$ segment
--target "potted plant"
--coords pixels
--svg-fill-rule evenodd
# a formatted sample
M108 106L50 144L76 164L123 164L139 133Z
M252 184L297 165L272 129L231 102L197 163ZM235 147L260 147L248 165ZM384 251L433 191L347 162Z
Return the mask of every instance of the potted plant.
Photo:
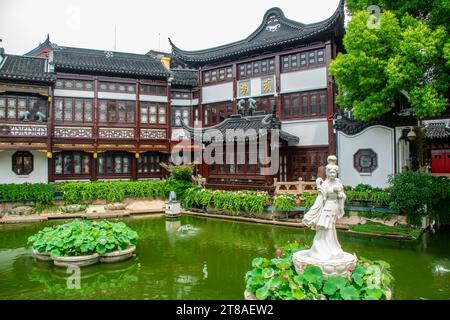
M100 262L117 262L130 258L135 250L138 237L137 233L129 228L122 222L115 223L107 221L95 222L97 221L83 221L78 219L62 225L45 228L33 236L29 237L28 241L32 246L36 256L39 255L40 260L53 260L55 266L66 267L70 265L87 266Z

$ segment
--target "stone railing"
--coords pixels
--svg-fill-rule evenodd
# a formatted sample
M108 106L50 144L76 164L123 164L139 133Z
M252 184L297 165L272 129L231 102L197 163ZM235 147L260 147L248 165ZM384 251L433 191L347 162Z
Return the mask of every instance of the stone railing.
M192 176L193 183L198 186L202 188L205 188L206 180L206 178L205 178L200 175L196 176Z
M275 179L274 177L275 194L283 194L287 193L295 195L301 195L305 192L307 192L316 193L317 191L316 183L314 182L308 182L302 181L302 177L301 179L300 177L298 181L286 182L278 182L276 177Z

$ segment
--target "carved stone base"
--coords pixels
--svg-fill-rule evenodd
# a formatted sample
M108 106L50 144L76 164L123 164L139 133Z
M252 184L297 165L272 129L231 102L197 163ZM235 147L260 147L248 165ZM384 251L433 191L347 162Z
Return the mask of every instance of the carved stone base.
M307 265L312 264L318 266L322 271L325 278L332 276L342 276L347 277L350 273L349 268L354 269L356 265L358 260L356 256L349 253L344 252L344 256L338 259L328 260L319 260L309 256L309 250L302 250L297 252L293 256L293 262L297 273L302 274Z

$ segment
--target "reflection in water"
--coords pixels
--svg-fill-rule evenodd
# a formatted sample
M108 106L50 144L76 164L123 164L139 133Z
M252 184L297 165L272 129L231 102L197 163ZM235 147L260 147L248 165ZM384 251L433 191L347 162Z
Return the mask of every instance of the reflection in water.
M434 274L437 275L445 275L445 274L450 272L450 259L443 259L435 262L434 269Z
M168 234L172 234L177 232L181 225L181 220L177 219L166 219L165 224L165 228Z
M106 268L102 270L88 268L81 268L80 276L80 288L68 288L68 278L72 275L67 273L67 269L63 268L49 267L42 264L37 264L28 272L29 282L38 282L51 299L108 299L108 297L113 297L128 290L133 288L134 284L138 282L139 276L138 269L136 263L132 261L126 262L115 268Z
M81 290L68 290L66 268L54 268L51 263L33 261L30 250L25 247L27 238L45 226L56 224L52 222L26 225L0 225L0 299L241 299L245 288L244 274L251 268L251 260L258 256L269 258L274 256L276 246L280 246L289 241L297 241L302 244L311 244L315 233L307 229L255 224L185 216L181 216L178 220L168 220L164 217L145 219L125 219L126 223L139 234L136 256L131 260L116 264L99 264L81 269ZM427 234L418 241L402 241L338 232L339 240L344 250L374 260L382 259L390 263L395 280L393 289L395 299L450 299L450 252L447 247L450 242L450 228Z

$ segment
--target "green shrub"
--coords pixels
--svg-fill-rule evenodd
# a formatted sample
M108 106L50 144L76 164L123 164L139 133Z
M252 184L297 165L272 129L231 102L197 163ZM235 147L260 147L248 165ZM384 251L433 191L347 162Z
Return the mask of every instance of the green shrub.
M67 182L58 185L58 190L62 192L64 200L68 203L76 203L81 200L86 201L90 201L100 199L104 199L110 202L118 202L128 197L133 198L166 198L166 181L162 180L145 180L143 181L110 181L82 182Z
M73 221L62 225L45 228L34 235L28 238L28 244L41 253L48 252L54 257L65 256L77 256L90 255L94 253L102 254L119 250L123 250L132 245L136 245L138 238L137 233L129 228L124 222L113 223L105 220L100 222L92 221L84 221L77 219Z
M35 201L37 211L40 212L44 209L49 207L53 205L53 200L55 189L53 184L48 184L40 183L32 184L26 183L24 184L0 184L0 200L7 202L30 201Z
M293 211L294 208L296 204L296 201L295 196L287 193L286 194L280 195L276 195L274 198L274 204L277 211Z
M312 207L317 197L317 193L305 192L302 194L302 198L304 199L304 206L305 206L307 210Z
M374 188L371 185L367 184L359 184L353 188L353 190L358 192L371 190Z
M277 249L277 256L271 260L260 257L253 259L252 264L253 269L247 272L245 276L246 284L246 290L255 294L258 299L263 300L387 300L386 293L393 278L389 271L390 265L383 261L371 261L361 257L356 266L351 272L349 277L335 276L325 279L320 268L313 265L305 266L302 274L298 276L292 261L292 255L296 252L304 249L297 243L291 243L282 248Z
M242 211L259 214L262 214L270 201L270 196L267 192L249 191L247 190L234 192L221 190L202 189L198 187L193 187L186 190L183 198L182 203L185 208L197 208L206 209L211 208L228 212L232 214L238 214Z
M171 171L170 178L173 179L183 181L191 182L192 180L193 171L193 167L189 165L183 165L181 166L176 167Z
M406 214L408 223L415 225L420 225L422 217L428 216L432 218L443 219L448 215L448 205L450 190L449 178L437 178L425 173L408 171L390 176L389 181L390 185L389 192L390 208L399 211L403 214Z

